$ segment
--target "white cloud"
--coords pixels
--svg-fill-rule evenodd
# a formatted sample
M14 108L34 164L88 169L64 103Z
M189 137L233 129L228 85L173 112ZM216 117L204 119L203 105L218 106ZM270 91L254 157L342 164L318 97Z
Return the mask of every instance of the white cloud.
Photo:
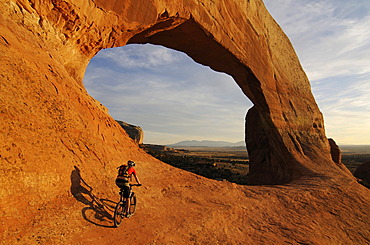
M370 7L370 2L366 1L359 1L362 6L345 1L321 0L322 1L302 0L292 1L286 0L278 1L266 0L265 3L272 14L277 20L292 42L295 48L303 66L307 73L308 77L312 80L322 79L334 75L346 75L355 73L357 74L365 72L368 68L370 64L370 57L369 59L370 47L369 43L370 37L370 17L369 13ZM357 12L361 12L361 15L353 15Z
M370 144L370 53L370 1L366 0L347 1L341 0L322 0L318 1L306 0L265 0L268 9L282 27L292 42L300 59L302 65L311 81L314 95L324 115L327 135L334 138L338 142L346 144Z
M122 67L126 69L131 68L146 68L146 69L159 67L160 66L165 66L169 65L174 62L178 61L180 59L180 55L176 52L172 52L168 49L163 47L158 46L146 45L129 45L124 48L120 48L112 50L103 50L98 54L100 59L104 59L111 62L115 63L115 65ZM139 48L136 46L142 46Z
M178 139L213 139L226 140L234 142L244 139L244 117L251 104L231 77L225 74L213 72L210 68L197 64L184 54L158 46L148 45L130 45L126 47L102 51L89 65L84 82L90 94L106 106L113 117L143 127L145 134L145 143L173 143ZM161 134L167 135L166 141L162 141Z

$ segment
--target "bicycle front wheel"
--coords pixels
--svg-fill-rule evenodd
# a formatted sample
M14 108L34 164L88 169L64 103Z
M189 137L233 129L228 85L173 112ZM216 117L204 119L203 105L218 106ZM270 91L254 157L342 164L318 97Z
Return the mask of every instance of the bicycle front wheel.
M119 227L124 217L125 213L125 202L118 202L115 208L114 215L114 225L115 227Z
M137 199L135 193L133 193L130 198L130 204L129 211L130 215L133 215L135 213L136 209Z

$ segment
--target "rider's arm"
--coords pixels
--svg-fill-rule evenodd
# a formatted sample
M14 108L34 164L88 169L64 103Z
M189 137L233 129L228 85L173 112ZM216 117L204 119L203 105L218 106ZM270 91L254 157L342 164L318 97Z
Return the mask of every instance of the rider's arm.
M137 184L141 185L140 181L136 173L133 173L134 176L137 183Z

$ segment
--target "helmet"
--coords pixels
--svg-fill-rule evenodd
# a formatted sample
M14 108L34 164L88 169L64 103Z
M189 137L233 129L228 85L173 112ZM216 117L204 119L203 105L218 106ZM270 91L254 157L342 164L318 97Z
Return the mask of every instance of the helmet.
M135 162L131 160L130 159L127 163L129 167L135 166Z

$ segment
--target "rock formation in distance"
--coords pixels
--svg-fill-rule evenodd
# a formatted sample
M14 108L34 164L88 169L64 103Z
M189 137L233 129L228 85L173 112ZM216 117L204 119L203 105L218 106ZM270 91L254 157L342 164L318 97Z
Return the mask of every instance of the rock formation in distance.
M117 123L126 131L130 138L134 140L135 143L139 145L143 143L144 135L144 133L141 127L140 126L136 126L125 122L116 120Z

